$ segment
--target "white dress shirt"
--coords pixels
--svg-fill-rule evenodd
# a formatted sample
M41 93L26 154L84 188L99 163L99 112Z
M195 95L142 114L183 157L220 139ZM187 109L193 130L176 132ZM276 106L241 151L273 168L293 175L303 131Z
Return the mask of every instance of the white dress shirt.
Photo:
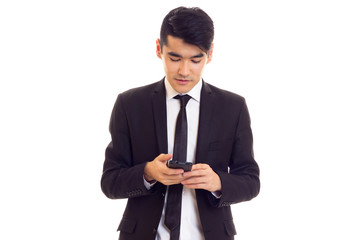
M181 214L180 236L178 240L204 240L203 233L199 216L197 203L195 194L195 190L183 187ZM195 158L197 139L199 120L200 96L202 85L201 79L198 84L193 87L187 94L192 97L186 106L188 126L188 136L187 157L187 161L195 163ZM167 79L165 80L166 96L167 117L168 149L168 153L171 154L173 153L175 130L177 116L180 110L180 100L172 98L179 94L171 86ZM165 213L167 194L166 192L164 207L157 231L156 240L166 240L170 239L170 232L164 224Z

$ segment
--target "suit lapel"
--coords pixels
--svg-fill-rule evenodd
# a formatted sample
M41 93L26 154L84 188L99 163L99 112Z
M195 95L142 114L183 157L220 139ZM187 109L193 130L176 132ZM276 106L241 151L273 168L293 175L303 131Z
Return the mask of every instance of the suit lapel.
M166 93L164 83L164 79L157 84L154 90L152 98L153 115L154 119L155 127L157 138L159 153L167 153L168 151L167 140L167 123L166 102Z
M215 105L214 98L211 89L207 83L203 82L203 86L201 92L200 107L199 124L197 144L196 159L196 163L206 163L207 158L206 155L208 149L209 141L209 134L211 130L210 126L212 121L213 114L213 110Z

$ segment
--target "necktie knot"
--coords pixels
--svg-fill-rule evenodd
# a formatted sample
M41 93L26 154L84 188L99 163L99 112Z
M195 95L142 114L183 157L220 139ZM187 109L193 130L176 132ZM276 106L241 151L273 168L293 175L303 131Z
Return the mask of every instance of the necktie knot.
M184 95L177 95L173 98L178 99L180 100L181 108L185 108L188 102L191 98L192 97L186 94Z

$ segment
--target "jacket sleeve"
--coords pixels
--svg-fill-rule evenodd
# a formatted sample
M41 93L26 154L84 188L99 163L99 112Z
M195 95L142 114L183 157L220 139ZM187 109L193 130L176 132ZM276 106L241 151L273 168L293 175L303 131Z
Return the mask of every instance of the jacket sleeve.
M120 94L117 99L111 115L109 130L111 135L111 142L107 147L105 153L105 159L103 168L103 172L101 180L101 187L104 194L109 198L113 199L137 197L149 194L155 189L147 190L144 184L143 175L146 162L134 165L133 161L131 139L126 111L123 102L122 95Z
M219 175L222 185L221 198L216 200L212 195L210 198L214 206L221 207L227 206L236 203L250 200L258 195L260 189L259 168L254 158L253 149L253 138L250 123L250 118L247 106L245 100L243 100L241 106L238 116L238 119L231 151L230 159L223 159L229 162L228 171L214 170Z

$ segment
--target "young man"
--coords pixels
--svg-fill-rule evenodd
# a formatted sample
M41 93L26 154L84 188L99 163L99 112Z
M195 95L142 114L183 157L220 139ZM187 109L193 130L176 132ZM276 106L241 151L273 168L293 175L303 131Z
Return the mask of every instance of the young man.
M187 8L181 7L173 10L165 17L161 29L160 38L156 43L156 55L164 62L165 78L156 83L124 92L117 97L110 121L110 131L112 139L106 150L101 186L105 195L112 199L129 198L119 229L121 240L174 239L193 239L220 240L233 239L236 232L231 213L230 205L236 203L249 200L257 196L260 188L259 169L253 157L253 143L250 119L244 98L238 95L217 88L204 82L201 77L205 66L212 58L214 29L212 20L205 12L198 8ZM167 162L175 157L174 147L179 146L177 117L185 116L185 149L177 150L176 155L181 153L187 162L193 163L191 171L167 167ZM173 195L176 187L181 196ZM185 103L177 98L188 98Z

